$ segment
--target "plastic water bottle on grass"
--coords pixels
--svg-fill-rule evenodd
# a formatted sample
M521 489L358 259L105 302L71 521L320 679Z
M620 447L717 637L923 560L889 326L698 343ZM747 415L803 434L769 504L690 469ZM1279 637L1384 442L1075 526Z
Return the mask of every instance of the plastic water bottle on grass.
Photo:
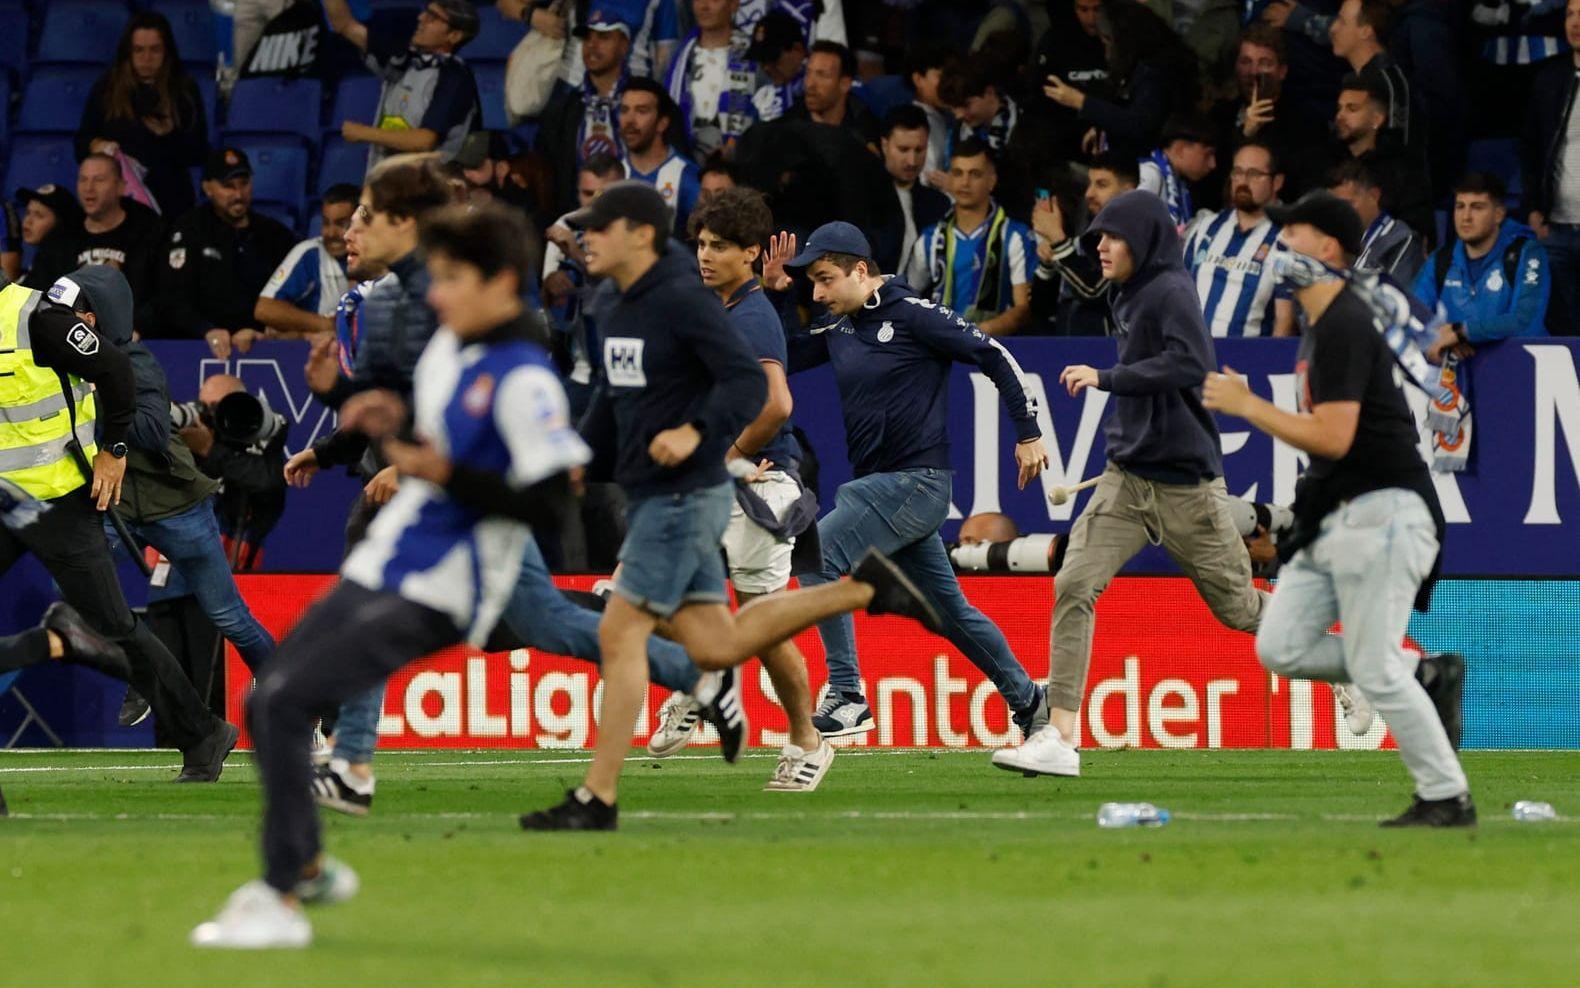
M1162 826L1170 821L1170 813L1149 803L1120 803L1110 802L1102 804L1098 812L1098 824L1101 828L1110 829L1144 826Z
M1516 802L1513 807L1512 814L1515 820L1523 822L1538 822L1555 820L1558 816L1550 803L1537 801L1522 800Z

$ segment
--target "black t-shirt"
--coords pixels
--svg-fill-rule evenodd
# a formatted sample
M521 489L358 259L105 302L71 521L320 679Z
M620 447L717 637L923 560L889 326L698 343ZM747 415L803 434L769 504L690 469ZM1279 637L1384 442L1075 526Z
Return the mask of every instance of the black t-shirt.
M1377 489L1400 488L1414 491L1424 499L1435 521L1440 546L1445 536L1445 523L1427 465L1418 450L1419 429L1404 395L1405 376L1373 324L1371 310L1346 287L1301 339L1296 368L1298 400L1302 413L1326 402L1359 401L1361 406L1353 442L1344 457L1334 460L1313 455L1299 485L1293 507L1295 522L1289 537L1280 542L1280 553L1285 559L1316 538L1323 519L1341 503ZM1422 590L1429 593L1431 577Z

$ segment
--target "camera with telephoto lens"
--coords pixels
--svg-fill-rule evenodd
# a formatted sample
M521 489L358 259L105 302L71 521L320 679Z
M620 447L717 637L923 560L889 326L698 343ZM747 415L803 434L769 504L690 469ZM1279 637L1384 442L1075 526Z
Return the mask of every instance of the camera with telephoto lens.
M196 425L205 423L208 409L204 404L196 401L177 403L173 401L170 405L170 419L172 428L178 431Z
M1294 517L1290 508L1270 504L1250 502L1238 497L1229 497L1228 501L1237 532L1243 538L1249 538L1256 535L1258 527L1265 528L1272 542L1277 545L1281 535L1293 525Z
M975 572L1010 572L1047 573L1056 571L1062 556L1063 538L1054 534L1033 534L1002 542L981 542L948 546L949 556L957 569Z
M217 439L235 446L265 445L286 428L285 416L271 410L265 399L240 391L224 396L212 409L213 428Z

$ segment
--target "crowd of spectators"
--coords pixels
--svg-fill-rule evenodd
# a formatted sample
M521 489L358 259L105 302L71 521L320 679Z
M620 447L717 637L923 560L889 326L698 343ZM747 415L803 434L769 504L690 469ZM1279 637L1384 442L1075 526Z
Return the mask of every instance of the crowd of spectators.
M464 196L518 207L545 236L539 298L576 351L583 285L576 239L556 219L622 176L653 183L674 211L677 238L699 202L735 184L762 189L781 228L801 235L828 219L848 219L868 232L881 267L999 336L1112 334L1102 281L1081 234L1090 217L1117 193L1137 187L1162 196L1175 219L1214 336L1297 335L1297 315L1269 277L1279 231L1265 207L1325 188L1352 203L1368 229L1359 265L1389 274L1447 311L1445 346L1462 354L1506 336L1580 333L1580 3L1442 0L843 0L433 0L425 5L322 1L235 0L233 53L216 71L221 91L235 87L225 128L159 5L127 15L111 60L84 95L74 136L75 180L8 189L4 274L36 288L87 262L120 267L133 288L140 337L204 339L222 356L261 337L324 333L347 284L344 235L358 202L361 175L330 168L330 148L367 153L359 171L401 152L435 152ZM258 126L237 116L238 96L256 76L311 79L326 109L367 79L365 115L337 112L292 214L254 196L278 185L277 159L234 137ZM314 38L293 62L281 40L294 29ZM319 120L318 104L283 110Z

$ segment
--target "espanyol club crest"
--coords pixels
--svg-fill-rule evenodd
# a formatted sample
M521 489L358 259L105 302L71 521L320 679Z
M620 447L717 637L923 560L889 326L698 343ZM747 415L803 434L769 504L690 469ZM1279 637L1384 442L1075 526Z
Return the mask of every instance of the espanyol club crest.
M1264 243L1258 249L1255 253L1253 260L1258 263L1265 261L1271 249L1271 245Z
M485 373L480 375L466 391L462 399L462 405L465 411L474 418L480 418L488 414L495 386L495 379L491 374Z
M883 343L890 342L894 336L894 327L891 321L885 321L880 327L876 335L878 342Z
M1487 279L1486 284L1487 289L1494 292L1499 291L1504 287L1504 280L1501 270L1494 269Z

